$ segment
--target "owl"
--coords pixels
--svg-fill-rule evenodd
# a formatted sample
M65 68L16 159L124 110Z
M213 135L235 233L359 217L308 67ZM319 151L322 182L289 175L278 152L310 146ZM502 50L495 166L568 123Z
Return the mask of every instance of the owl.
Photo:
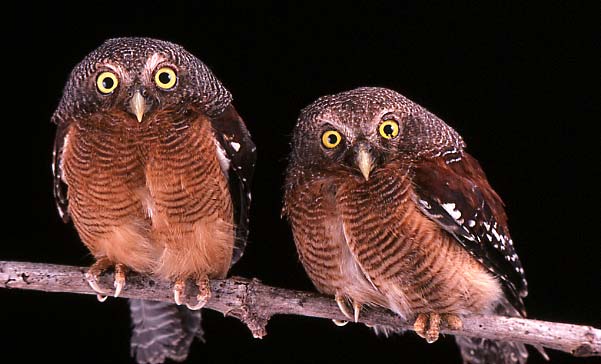
M292 148L286 175L283 213L289 220L300 259L309 277L320 292L334 297L344 315L350 320L357 321L363 305L384 307L413 322L416 333L430 342L436 341L442 324L459 330L462 317L471 314L496 314L521 317L526 315L522 298L527 295L527 283L509 231L503 202L490 185L478 162L465 151L465 144L460 135L432 113L392 90L366 87L320 98L302 111L293 133ZM465 363L526 363L528 353L522 344L458 337L457 341Z
M248 216L251 197L249 189L254 167L256 149L243 121L232 104L232 96L203 62L177 44L146 38L119 38L108 40L84 58L72 71L52 120L57 126L53 157L54 191L59 214L66 223L71 218L81 239L96 260L85 275L91 287L99 293L99 299L104 300L108 294L97 285L98 276L107 269L115 269L114 296L118 296L126 283L126 273L131 270L173 282L173 295L176 304L130 300L133 328L131 348L139 363L159 363L168 358L180 361L186 358L192 339L201 334L200 311L211 295L209 279L223 279L232 264L242 256L247 236ZM195 300L183 300L187 280L199 289Z

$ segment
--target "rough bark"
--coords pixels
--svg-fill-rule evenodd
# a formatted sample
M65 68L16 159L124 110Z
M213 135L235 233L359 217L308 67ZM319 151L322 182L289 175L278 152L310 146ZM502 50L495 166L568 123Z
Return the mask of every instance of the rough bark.
M339 320L346 320L333 299L318 294L268 286L255 279L235 277L225 280L215 280L211 282L212 296L205 307L239 319L249 328L255 338L260 338L266 335L266 325L273 315L282 314L297 315ZM471 316L463 318L463 328L458 331L443 328L442 333L453 335L459 335L525 343L568 352L575 356L601 356L601 330L593 327L498 316ZM87 268L36 263L0 261L0 288L36 290L50 292L65 292L83 294L97 294L89 286L84 276ZM129 273L127 277L126 286L121 297L173 302L172 284L134 273ZM378 324L412 330L412 324L392 313L382 309L363 309L359 322L372 325ZM109 292L113 292L113 273L106 273L99 278L99 286ZM191 284L185 294L193 300L194 292Z

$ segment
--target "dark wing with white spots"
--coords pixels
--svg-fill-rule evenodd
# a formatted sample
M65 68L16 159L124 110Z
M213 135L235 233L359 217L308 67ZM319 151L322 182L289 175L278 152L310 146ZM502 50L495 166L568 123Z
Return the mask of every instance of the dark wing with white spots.
M251 193L250 189L256 160L256 148L244 123L234 107L230 105L219 115L211 119L212 126L217 140L228 161L229 165L227 169L230 193L234 207L234 220L236 224L236 238L232 260L232 264L236 263L243 254L248 235L249 211L251 199Z
M67 142L68 133L70 124L63 122L57 123L57 129L54 142L52 166L53 178L53 191L58 212L61 218L65 223L69 221L67 187L67 185L64 180L63 175L63 165L62 161L63 157L63 152Z
M503 202L489 184L478 162L467 153L453 152L432 160L421 162L415 169L414 181L417 203L425 214L453 236L469 252L496 276L500 278L505 292L510 302L520 311L525 314L522 298L527 295L527 284L521 263L516 253L508 230L507 221Z

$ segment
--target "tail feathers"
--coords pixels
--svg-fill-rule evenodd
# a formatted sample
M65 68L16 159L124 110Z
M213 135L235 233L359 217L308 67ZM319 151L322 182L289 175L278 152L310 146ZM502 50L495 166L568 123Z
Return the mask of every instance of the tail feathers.
M201 315L200 311L191 311L184 306L180 306L170 303L152 301L136 300L129 300L132 323L131 355L135 357L138 364L157 364L162 363L167 359L182 361L186 359L193 339L197 337L202 341Z
M528 353L524 344L519 343L495 341L481 338L472 338L456 336L456 341L460 349L464 364L525 364L528 357Z
M365 325L369 327L374 331L375 334L379 336L381 335L387 338L391 336L392 335L401 334L405 332L406 330L395 327L383 325L369 325Z
M455 340L460 349L464 364L525 364L528 358L528 352L524 344L519 343L498 341L480 338L472 338L456 336ZM499 315L514 317L522 317L521 313L505 299L502 299L495 309L495 313Z

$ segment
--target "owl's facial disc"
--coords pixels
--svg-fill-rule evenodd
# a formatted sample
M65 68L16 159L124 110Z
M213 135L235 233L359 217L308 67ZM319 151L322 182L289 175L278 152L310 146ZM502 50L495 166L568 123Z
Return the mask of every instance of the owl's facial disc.
M146 115L154 105L159 106L158 98L156 94L157 90L161 92L168 92L173 90L177 86L178 77L175 68L170 66L161 66L155 67L154 63L151 63L151 67L147 67L146 71L149 75L153 73L152 68L158 68L151 78L152 85L147 84L149 80L145 79L135 81L128 94L129 99L126 103L126 107L130 113L134 115L140 124ZM154 62L156 58L151 58L150 61Z
M361 140L356 142L352 150L351 162L361 173L367 182L368 182L370 174L380 161L381 163L385 156L381 149L376 147L366 140ZM398 122L394 119L386 115L379 124L377 128L381 141L386 143L394 139L396 139L400 132L400 127ZM369 135L370 131L368 130L364 132Z

